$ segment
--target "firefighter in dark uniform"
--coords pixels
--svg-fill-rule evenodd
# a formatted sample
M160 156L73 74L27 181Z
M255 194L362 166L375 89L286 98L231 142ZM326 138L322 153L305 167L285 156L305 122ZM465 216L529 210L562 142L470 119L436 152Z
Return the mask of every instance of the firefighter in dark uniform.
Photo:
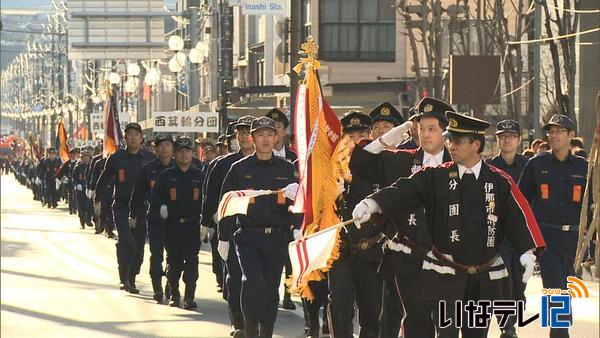
M257 196L249 206L246 215L237 215L226 217L220 220L218 229L219 243L219 252L227 262L233 258L239 260L242 272L241 304L244 320L245 338L259 337L264 338L272 337L279 299L279 287L289 241L287 233L291 223L299 227L299 222L294 222L295 216L290 215L288 208L298 188L296 171L292 163L272 154L276 139L276 131L275 122L270 118L263 116L253 121L251 131L256 150L254 154L234 163L228 173L223 184L222 193L239 190L282 190L275 195ZM234 242L237 250L233 252L229 250L230 240ZM298 238L301 232L297 229L294 233Z
M452 107L442 101L427 97L421 100L416 109L418 115L411 121L419 127L422 147L410 150L396 150L393 145L401 140L409 127L413 130L413 126L408 124L395 127L385 135L377 136L367 147L355 146L350 162L351 176L376 184L381 188L388 186L401 177L407 177L423 168L436 166L451 160L450 154L444 146L445 139L442 135L447 125L445 111L451 111ZM398 250L396 243L409 241L423 247L431 247L431 241L425 227L425 214L423 208L406 213L404 222L396 222L393 233L386 233L387 237L393 240L386 242L384 254L379 270L380 275L386 279L393 278L401 295L404 311L403 321L391 319L386 323L402 323L404 337L433 337L435 328L428 307L416 297L419 291L420 284L415 282L420 273L424 256L415 251L409 252ZM390 326L383 337L398 337L397 327Z
M206 218L202 217L202 223L208 231L210 239L212 259L212 270L215 275L217 283L217 292L223 292L223 282L224 272L222 262L217 250L218 240L217 236L214 235L217 225L212 218ZM231 121L227 127L226 134L219 136L219 140L217 143L218 156L205 165L204 174L205 179L203 185L203 198L207 198L206 190L209 180L208 178L210 173L218 161L226 155L228 154L229 148L228 146L236 136L235 127L236 122ZM222 295L227 299L226 298L226 294ZM220 191L216 194L220 194ZM215 181L213 181L214 186ZM210 198L215 198L214 196Z
M106 227L100 220L100 202L94 202L95 198L95 192L96 184L100 174L104 167L105 161L105 157L103 153L103 145L102 141L93 148L93 154L92 159L86 171L86 181L88 189L86 193L92 202L94 211L93 220L97 232L102 229ZM104 163L95 170L97 163L104 158ZM112 187L108 186L110 187L106 187L105 191L110 191L112 196ZM112 199L111 202L112 205Z
M59 169L61 165L61 161L57 156L56 152L54 148L47 148L48 156L43 162L42 167L43 176L44 180L44 185L46 200L46 204L48 208L56 208L58 201L59 197L55 181L55 176Z
M217 139L217 143L215 145L217 149L217 152L218 156L222 156L228 154L229 152L229 150L226 142L227 138L227 135L225 134L221 134L223 135L219 135Z
M84 151L81 156L81 160L74 166L72 178L74 187L77 197L78 213L81 229L83 229L85 225L92 226L92 220L93 209L90 201L86 194L86 185L85 172L91 160L91 153Z
M575 137L575 124L568 116L556 114L552 116L550 120L543 128L548 138L552 151L530 159L524 169L519 182L520 189L531 203L532 209L547 244L547 250L540 256L539 265L544 288L567 289L567 276L574 276L574 262L577 246L580 217L582 202L587 181L587 162L584 158L572 155L569 149L570 140ZM549 337L569 337L568 328L551 328Z
M522 172L529 160L518 152L518 148L521 142L521 131L519 123L513 120L508 119L498 122L496 129L496 138L501 152L496 156L487 161L487 163L503 170L510 175L514 182L518 182ZM519 257L508 241L503 241L500 248L500 254L508 271L512 286L512 299L516 301L526 301L525 293L526 286L522 281L520 277L521 273L521 266L519 262ZM502 330L501 338L513 338L517 337L515 328L516 318L512 315Z
M403 317L403 309L399 294L397 289L395 280L393 276L382 276L380 277L384 278L382 308L380 319L380 337L398 337L399 335L401 321L398 319ZM372 110L369 114L373 120L372 134L372 138L376 139L402 123L405 122L404 118L394 106L388 102L383 102ZM387 223L384 234L389 238L392 238L396 232L395 228L392 223ZM378 182L370 182L376 184Z
M290 147L285 144L285 139L287 135L286 130L289 124L289 121L286 115L278 109L274 108L269 111L265 116L269 117L275 121L277 136L277 140L273 151L274 155L287 160L296 165L297 155ZM286 284L284 287L284 295L281 306L283 309L294 310L297 308L291 299L291 295ZM290 277L292 273L291 263L288 256L285 265L285 271L286 277ZM290 242L292 239L292 231L290 228L289 234Z
M55 176L55 179L59 180L66 189L67 193L67 198L69 210L69 214L73 214L77 213L77 199L73 184L72 183L72 172L79 159L80 153L80 149L75 147L69 150L69 160L65 161L61 166Z
M146 204L150 202L150 193L157 181L160 173L173 165L173 160L174 146L173 139L167 135L159 135L154 139L155 152L157 159L144 165L143 166L136 184L133 190L130 205L130 217L135 219L146 218L150 251L150 275L154 294L154 298L158 303L162 303L163 299L162 276L164 275L163 262L164 243L163 228L163 221L157 211L151 212Z
M91 171L90 181L92 186L90 193L93 197L97 197L98 202L93 202L94 216L96 219L96 229L95 233L98 234L105 232L108 238L114 238L114 222L111 209L112 208L113 198L114 182L110 181L108 182L103 194L96 195L95 191L97 183L106 163L107 158L100 154L100 158L96 161L94 165L88 167L88 171Z
M233 163L247 156L251 155L254 151L254 145L250 138L250 126L255 117L249 116L241 116L235 125L235 137L229 138L229 149L237 151L216 159L212 162L215 162L209 170L206 180L205 191L205 197L202 212L202 226L208 228L215 230L218 223L216 215L221 194L221 190L223 182ZM243 316L240 304L241 282L242 275L236 255L235 246L232 238L230 248L230 252L227 259L223 267L223 280L225 284L223 291L223 297L228 303L230 319L235 332L243 332L244 323Z
M183 280L185 284L184 301L184 309L194 309L198 305L194 302L196 283L198 276L198 255L200 247L200 219L202 200L202 190L203 176L200 170L192 165L194 143L189 137L179 137L175 142L175 165L166 169L159 174L157 182L151 193L151 203L150 214L158 213L164 221L164 243L167 254L166 258L167 264L166 274L171 290L171 297L170 306L177 308L180 304L179 280L183 271Z
M146 235L146 223L144 218L129 220L129 204L134 185L137 181L142 165L155 159L155 155L151 153L141 149L142 139L142 127L136 123L128 123L125 128L125 140L127 145L126 149L119 149L107 159L104 169L101 174L96 185L96 202L100 202L99 197L103 195L109 182L114 182L113 220L118 232L118 240L116 244L118 269L120 281L120 289L136 294L140 293L135 284L135 279L140 270L143 259L144 247Z
M340 232L340 256L333 264L328 273L329 293L328 317L332 336L339 337L352 337L352 322L355 301L358 309L358 321L360 328L359 337L378 337L380 328L379 317L381 311L383 280L377 275L377 267L382 255L383 227L368 226L358 230L354 227L346 227L347 232ZM349 111L342 116L341 121L344 134L348 136L354 143L358 143L369 138L369 133L373 122L370 116L357 111ZM356 204L374 191L374 185L365 181L353 178L343 193L344 199L341 209L344 220L351 219L350 213Z
M522 280L526 281L532 274L536 257L533 252L544 246L544 241L527 202L512 179L504 172L483 162L481 156L485 140L485 129L489 126L488 122L447 111L448 125L444 134L449 140L449 149L454 161L440 166L425 168L407 178L400 178L391 186L383 189L363 200L354 208L353 215L357 227L369 220L372 214L383 214L383 218L394 220L404 220L407 212L421 207L425 208L428 230L433 244L431 248L423 248L408 242L398 244L402 251L426 251L420 277L416 282L422 285L420 298L429 303L439 337L458 337L458 324L453 321L446 327L440 327L438 320L440 301L446 301L446 318L454 318L454 305L457 300L470 301L510 299L508 273L498 252L502 242L506 237L520 256L520 261L524 268ZM483 328L468 328L465 321L462 322L463 337L485 337L491 316L488 311L489 316Z

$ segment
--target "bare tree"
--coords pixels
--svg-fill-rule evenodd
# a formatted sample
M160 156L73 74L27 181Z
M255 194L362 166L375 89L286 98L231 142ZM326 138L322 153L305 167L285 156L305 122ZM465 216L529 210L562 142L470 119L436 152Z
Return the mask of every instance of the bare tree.
M524 66L523 46L509 44L510 41L522 39L529 29L529 21L524 6L524 0L474 0L475 8L468 8L474 1L464 0L456 0L455 4L442 8L440 0L419 0L415 1L399 0L398 10L405 20L408 38L412 52L413 64L419 91L426 89L429 93L434 92L437 97L448 98L448 93L442 95L436 85L443 82L434 76L442 73L442 59L449 56L448 54L442 55L441 46L443 39L449 39L449 55L501 55L504 92L503 98L506 102L506 115L518 120L522 113L522 92L526 87L523 80ZM421 59L426 65L426 76L421 71ZM444 32L443 20L448 21L448 33ZM476 39L475 49L470 48L472 39ZM418 48L422 48L423 59L419 58ZM411 15L416 13L418 18Z
M577 62L575 50L575 37L561 38L557 40L553 39L548 40L554 73L555 99L558 110L557 112L563 114L568 115L575 120L575 105L574 101L576 84L575 79ZM579 18L580 0L563 0L559 2L558 0L552 0L552 4L548 1L540 1L545 15L544 24L548 38L560 37L566 35L576 32L579 24ZM563 79L566 80L566 93L563 88ZM555 36L555 30L559 35Z

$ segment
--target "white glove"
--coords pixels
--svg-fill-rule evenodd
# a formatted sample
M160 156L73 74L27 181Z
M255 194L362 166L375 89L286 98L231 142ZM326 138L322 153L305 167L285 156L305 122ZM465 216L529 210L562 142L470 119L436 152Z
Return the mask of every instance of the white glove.
M101 210L101 204L98 202L94 202L93 205L94 212L97 218L98 217L99 217Z
M200 230L200 241L203 242L207 239L208 233L209 233L208 228L207 226L201 225Z
M226 261L228 256L229 250L229 242L227 241L223 241L219 240L218 247L217 249L219 254L224 261Z
M353 219L357 229L360 229L362 223L366 222L371 218L371 214L381 212L381 210L377 203L373 199L367 198L358 203L355 207L352 213Z
M297 229L294 229L293 232L293 236L294 240L298 240L302 238L302 234L301 230Z
M284 196L288 199L293 200L291 201L295 200L296 194L298 190L299 186L299 184L297 183L290 183L292 184L288 184L283 190L284 190Z
M65 184L67 184L69 179L67 179L69 178L65 176L64 178L63 176L62 182Z
M57 190L59 189L61 184L61 180L57 178L56 180L55 178L55 186Z
M162 204L160 208L160 215L162 219L167 219L168 217L168 210L167 205Z
M129 218L128 220L128 224L130 229L134 229L136 226L136 222L137 222L136 218Z
M533 253L533 250L529 250L521 255L519 259L521 264L525 269L523 273L522 280L523 283L527 283L528 279L532 276L536 259L536 257Z
M412 126L412 121L408 121L395 127L380 137L382 142L378 139L374 140L366 146L365 145L364 150L372 153L377 154L387 148L384 143L392 147L395 147L409 137L408 133Z
M77 190L79 191L83 191L83 186L80 184L79 183L76 187Z
M343 178L339 178L337 182L337 186L338 196L342 194L345 190L345 183Z
M95 190L90 190L90 197L89 195L90 200L94 201L92 200L94 200L96 195L95 194Z
M37 185L41 185L42 182L41 179L37 178L35 180L35 184Z

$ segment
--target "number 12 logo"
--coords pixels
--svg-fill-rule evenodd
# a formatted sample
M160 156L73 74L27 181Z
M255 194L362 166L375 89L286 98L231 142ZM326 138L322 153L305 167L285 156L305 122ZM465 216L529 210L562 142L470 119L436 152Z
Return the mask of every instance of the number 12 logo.
M571 312L571 295L542 295L541 318L541 327L562 328L567 328L571 326L571 322L570 318Z

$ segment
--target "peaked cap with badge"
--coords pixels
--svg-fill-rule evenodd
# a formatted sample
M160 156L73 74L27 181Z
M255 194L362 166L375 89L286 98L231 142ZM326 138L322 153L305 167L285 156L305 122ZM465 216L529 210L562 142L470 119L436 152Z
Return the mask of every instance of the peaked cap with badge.
M194 146L192 141L189 137L181 136L182 137L178 137L175 142L175 150L185 149L183 148L192 149L193 151Z
M345 113L340 120L342 125L343 131L344 132L356 131L367 130L371 128L373 124L373 120L370 116L358 111L351 110Z
M283 123L284 127L284 129L288 127L289 125L289 121L285 113L281 112L278 108L272 108L265 116L270 118L274 120L275 122L279 122Z
M448 122L446 115L446 111L455 112L454 108L444 101L429 97L424 97L417 106L417 114L415 118L416 122L419 122L421 118L426 117L432 117L436 118L446 126Z
M520 125L517 121L509 119L505 119L497 123L496 130L496 135L498 135L504 133L515 133L520 135L521 131L520 129Z
M369 114L373 121L373 123L379 121L387 121L391 123L395 126L397 126L405 122L405 120L401 113L391 104L388 102L383 102L372 110Z
M252 122L251 130L251 134L258 130L264 128L271 129L275 131L276 131L275 121L267 116L263 116L256 119Z
M453 111L447 111L446 115L448 123L446 130L442 135L451 139L455 137L459 137L469 135L485 135L485 131L490 125L490 123L486 121L472 117L460 114Z
M575 129L575 125L573 121L569 116L561 114L554 114L551 118L548 123L547 123L543 126L543 130L547 132L552 126L557 126L565 128L570 131L574 131Z
M243 116L238 119L236 124L235 127L237 129L240 127L246 127L250 128L251 127L253 122L256 119L252 116L250 115L247 115Z

